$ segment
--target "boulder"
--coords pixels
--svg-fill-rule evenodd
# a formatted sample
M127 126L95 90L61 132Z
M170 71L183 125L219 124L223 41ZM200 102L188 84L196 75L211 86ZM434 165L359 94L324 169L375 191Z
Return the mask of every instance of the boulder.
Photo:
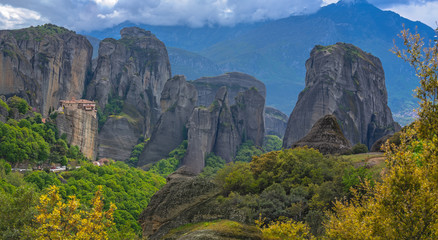
M344 154L350 152L351 146L349 142L345 137L342 132L335 116L333 115L326 115L315 123L308 134L304 137L295 143L291 147L291 148L309 146L307 147L316 149L323 154Z

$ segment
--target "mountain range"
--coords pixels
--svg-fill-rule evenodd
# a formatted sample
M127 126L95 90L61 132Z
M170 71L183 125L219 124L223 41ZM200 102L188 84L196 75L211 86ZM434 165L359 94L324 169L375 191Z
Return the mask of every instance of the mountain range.
M206 26L199 28L192 28L185 26L161 26L139 25L140 27L151 31L167 45L173 74L184 74L190 80L205 76L213 76L224 72L237 71L247 73L254 76L264 82L267 87L267 105L275 107L286 113L290 113L295 105L298 95L304 88L305 67L303 63L309 56L311 49L316 45L329 45L339 42L351 43L380 58L385 71L390 107L395 114L397 120L404 124L408 122L409 114L416 105L412 91L417 85L418 80L408 64L397 58L390 50L395 44L401 47L402 43L397 36L403 28L415 30L427 41L434 38L434 30L421 22L413 22L391 11L384 11L364 1L338 1L340 2L323 7L316 13L300 16L291 16L287 18L247 24L239 24L231 27L223 26ZM111 28L92 32L80 33L100 39L108 37L119 38L119 32L123 27L137 25L128 21Z

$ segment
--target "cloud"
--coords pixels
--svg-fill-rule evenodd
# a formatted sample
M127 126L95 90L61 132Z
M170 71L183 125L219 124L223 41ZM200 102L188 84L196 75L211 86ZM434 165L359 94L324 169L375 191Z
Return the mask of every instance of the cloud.
M86 30L99 29L117 24L124 21L132 21L138 23L157 25L187 25L195 27L207 25L233 25L237 23L283 18L293 14L297 15L314 12L320 8L322 0L200 0L90 0L44 0L40 1L28 0L1 0L15 9L26 8L42 17L43 16L51 22L75 30ZM30 25L36 25L36 19L24 19ZM8 27L15 27L16 23L9 23Z
M282 18L292 15L297 15L315 12L322 6L338 1L336 0L42 0L38 1L32 0L2 0L0 19L0 28L17 28L49 22L77 31L83 31L106 28L125 21L131 21L137 23L156 25L188 25L194 27L209 25L233 25L238 23L259 21ZM433 13L437 0L367 0L379 7L404 12L400 15L410 18L408 8L412 6L416 7L415 15L412 19L426 21L429 25L438 10ZM427 12L428 16L424 15L421 11Z
M37 12L28 9L22 8L15 8L9 5L4 5L0 4L0 29L6 29L19 28L28 26L28 22L38 23L34 25L45 23L49 21L44 18Z
M435 29L437 28L438 16L438 1L432 1L428 2L422 1L413 1L408 4L396 4L389 7L385 10L390 10L396 12L402 16L411 20L416 21L420 21L431 27Z

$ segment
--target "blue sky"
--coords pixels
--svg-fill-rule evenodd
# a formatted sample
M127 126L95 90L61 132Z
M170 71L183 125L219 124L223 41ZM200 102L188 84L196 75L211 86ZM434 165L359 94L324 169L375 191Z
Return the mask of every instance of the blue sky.
M109 27L127 20L132 22L156 25L187 25L195 27L207 25L231 25L243 22L251 22L269 19L278 19L293 15L309 14L316 11L321 7L338 1L336 0L0 0L0 29L8 29L21 28L50 22L77 31L85 31ZM398 13L402 16L415 21L421 21L433 28L437 28L438 14L438 0L367 0L371 3L384 10L391 10ZM347 1L364 1L362 0L343 0Z

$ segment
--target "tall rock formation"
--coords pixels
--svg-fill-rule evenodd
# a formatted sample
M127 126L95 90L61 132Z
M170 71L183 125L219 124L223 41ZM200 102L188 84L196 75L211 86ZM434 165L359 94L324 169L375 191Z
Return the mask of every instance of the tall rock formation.
M306 62L306 87L300 94L296 105L289 119L283 143L283 147L287 148L307 134L316 121L327 114L335 115L345 136L352 144L363 143L370 147L380 137L399 130L400 126L393 120L391 112L387 104L387 96L384 73L380 59L350 44L338 43L330 46L316 46L311 52L310 57Z
M247 74L238 72L225 73L225 74L213 77L203 77L193 81L192 83L196 88L198 92L198 106L209 106L215 99L216 94L219 89L224 86L228 89L228 101L231 105L235 103L235 98L239 93L247 90L251 88L257 89L260 94L266 99L266 88L264 83L253 77Z
M68 143L73 146L73 145L78 146L80 150L85 156L91 160L95 160L97 147L98 125L95 106L94 102L83 100L74 100L72 101L62 101L61 107L56 111L57 115L55 122L60 134L66 134ZM89 107L83 106L87 103Z
M123 100L124 105L122 111L119 115L110 117L101 130L99 138L104 141L100 143L99 156L111 158L118 160L126 160L132 148L137 142L138 138L145 135L150 136L153 128L161 113L160 100L162 91L166 82L171 76L170 65L166 48L163 43L150 32L136 27L131 27L120 30L121 40L109 39L103 39L100 44L96 69L91 82L87 90L87 98L97 100L100 107L104 109L110 100L115 98Z
M187 133L186 124L197 102L197 92L194 86L186 81L185 77L181 75L177 75L166 82L164 89L161 95L161 107L164 111L155 127L150 139L146 144L142 153L139 158L138 166L143 166L147 164L156 162L163 158L167 157L168 153L177 147L184 139Z
M207 108L203 106L197 107L194 110L187 125L188 131L188 145L187 152L182 163L188 170L194 173L200 173L205 165L205 158L208 153L212 152L221 157L227 162L231 162L236 154L237 149L242 142L249 140L253 141L255 145L261 146L263 142L264 132L264 119L263 115L264 111L265 99L254 87L239 94L236 98L236 103L230 107L228 101L228 94L227 87L223 86L217 91L215 99L211 105Z
M236 98L236 104L232 106L232 109L231 109L236 126L243 141L251 140L256 146L262 146L265 130L264 117L265 97L253 87L248 90L238 94Z
M50 24L44 24L46 25L16 30L4 30L0 31L0 94L7 96L17 95L23 98L45 116L47 116L50 109L57 109L59 100L64 99L79 98L83 95L84 86L87 76L91 71L91 67L92 47L85 37L74 33L75 32Z
M265 113L264 117L265 121L265 134L268 135L275 135L281 138L283 138L284 134L286 130L288 120L288 116L279 110L276 109L272 107L266 107L265 109Z

